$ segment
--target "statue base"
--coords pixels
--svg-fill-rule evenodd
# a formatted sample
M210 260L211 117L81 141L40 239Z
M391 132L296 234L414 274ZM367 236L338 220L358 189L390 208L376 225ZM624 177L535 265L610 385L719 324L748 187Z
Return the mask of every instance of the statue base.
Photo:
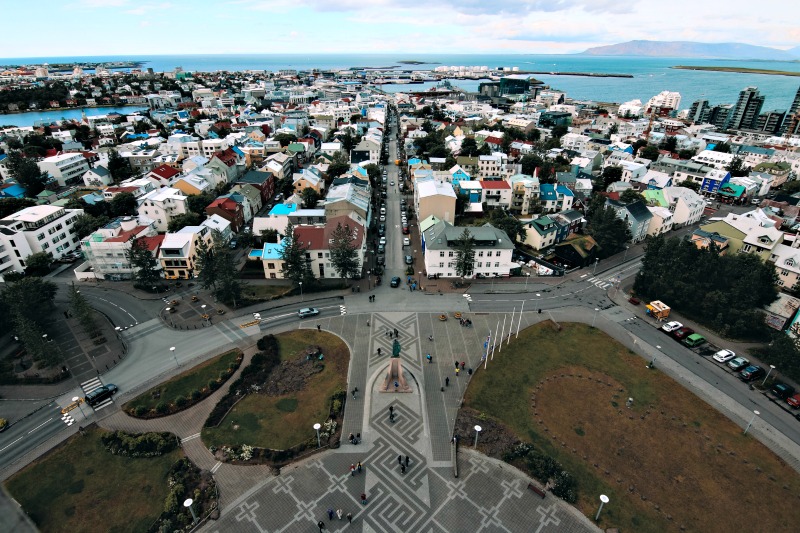
M380 392L391 393L411 393L412 391L411 387L409 386L404 377L400 358L391 358L386 377L382 387L380 388Z

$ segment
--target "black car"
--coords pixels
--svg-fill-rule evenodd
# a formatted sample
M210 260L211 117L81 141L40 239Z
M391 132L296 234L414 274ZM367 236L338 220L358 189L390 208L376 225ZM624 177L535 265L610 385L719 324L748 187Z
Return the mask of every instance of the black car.
M793 387L783 383L777 383L771 390L772 394L781 400L785 400L790 397L794 395L795 391Z
M377 258L377 264L382 266L385 265L385 256L383 255L378 255Z
M103 385L87 393L84 399L90 406L94 406L113 396L118 390L117 386L113 384L106 384L108 385Z
M758 379L765 376L766 372L763 367L751 365L742 370L739 375L740 379L746 382L750 382Z
M391 280L390 285L392 288L396 288L399 287L401 281L400 278L395 276Z
M379 226L378 230L379 236L385 236L385 233L386 227L385 223L381 223Z

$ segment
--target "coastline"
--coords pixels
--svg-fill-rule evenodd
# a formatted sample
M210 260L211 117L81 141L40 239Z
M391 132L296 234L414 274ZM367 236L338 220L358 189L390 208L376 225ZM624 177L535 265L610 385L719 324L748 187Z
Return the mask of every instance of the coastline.
M800 77L800 72L794 71L785 71L766 69L761 69L738 67L704 66L677 65L670 67L671 69L717 72L726 72L752 74Z
M147 104L119 103L112 104L106 104L90 106L87 105L83 106L76 106L66 107L50 108L18 110L14 111L2 110L0 112L0 116L16 115L30 113L37 113L52 112L64 110L69 110L92 109L110 107L147 107Z

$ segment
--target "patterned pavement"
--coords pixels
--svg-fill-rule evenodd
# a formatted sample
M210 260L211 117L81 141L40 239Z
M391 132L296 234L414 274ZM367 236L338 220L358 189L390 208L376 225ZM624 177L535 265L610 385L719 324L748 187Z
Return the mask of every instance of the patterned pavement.
M461 446L458 453L459 478L454 476L450 439L456 414L469 378L468 372L454 373L454 361L464 361L469 369L481 364L486 335L497 327L498 315L471 315L474 328L463 328L452 316L441 322L438 313L387 312L333 317L319 321L324 328L341 336L352 350L348 390L358 387L357 399L348 398L342 434L361 433L362 442L356 446L345 442L339 449L327 451L283 469L278 477L269 477L225 507L219 520L205 525L204 532L278 532L315 531L318 520L324 522L328 531L352 530L367 532L486 532L555 531L578 532L598 530L584 515L549 493L544 500L526 488L530 480L514 468ZM393 341L385 332L398 328L403 371L412 393L382 392ZM523 328L538 320L542 315L524 314L521 321ZM343 520L328 520L327 509L343 510ZM409 455L409 468L402 474L397 457ZM362 462L364 472L351 476L350 465ZM390 405L396 416L394 423L389 420ZM352 513L353 521L349 527L345 514ZM367 504L360 503L361 492L367 495ZM430 364L425 357L429 352L433 358Z

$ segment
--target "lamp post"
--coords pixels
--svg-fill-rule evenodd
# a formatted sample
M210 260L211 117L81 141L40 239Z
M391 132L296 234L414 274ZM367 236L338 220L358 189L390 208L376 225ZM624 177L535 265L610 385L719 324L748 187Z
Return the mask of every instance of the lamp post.
M78 407L80 411L84 418L87 418L81 407L80 402L80 397L77 396L72 398L72 402L77 404Z
M596 269L599 261L599 258L596 258L595 261L595 263L593 271L593 275L597 274L596 273Z
M774 365L770 365L770 368L762 383L762 386L765 385L765 384L771 373L776 367Z
M193 499L189 498L184 501L183 505L189 509L192 515L194 525L198 522L198 519L192 506L193 502Z
M175 360L177 368L178 367L180 366L177 359L176 352L176 346L175 348L174 346L169 349Z
M525 290L527 290L527 285L530 277L530 273L528 272L525 273L526 277Z
M604 505L604 504L609 502L609 498L605 495L600 495L600 502L601 502L597 513L594 521L598 521L599 519L600 514Z
M649 369L650 368L654 368L655 363L656 359L656 355L654 355L649 365L647 365ZM656 348L660 351L661 350L661 346L657 344Z
M757 410L752 411L754 414L744 431L745 436L746 435L755 419L761 413Z
M625 251L623 259L623 264L626 261L627 255L629 248L627 245L625 248Z
M301 301L304 301L302 285L303 285L302 281L300 281L299 284L301 295Z
M202 316L207 322L208 320L208 316L206 313L206 309L207 305L206 304L202 304L201 306L201 310Z
M474 448L477 448L478 437L480 432L482 431L482 427L479 425L475 425L474 427L475 431L475 435Z
M321 446L320 435L319 429L320 431L321 425L322 424L316 423L313 426L314 430L315 429L318 442L318 448L322 447Z
M368 290L371 290L371 270L368 269L367 271L368 275Z
M600 309L598 308L596 308L594 309L595 313L593 318L592 327L593 329L595 326L597 316Z

